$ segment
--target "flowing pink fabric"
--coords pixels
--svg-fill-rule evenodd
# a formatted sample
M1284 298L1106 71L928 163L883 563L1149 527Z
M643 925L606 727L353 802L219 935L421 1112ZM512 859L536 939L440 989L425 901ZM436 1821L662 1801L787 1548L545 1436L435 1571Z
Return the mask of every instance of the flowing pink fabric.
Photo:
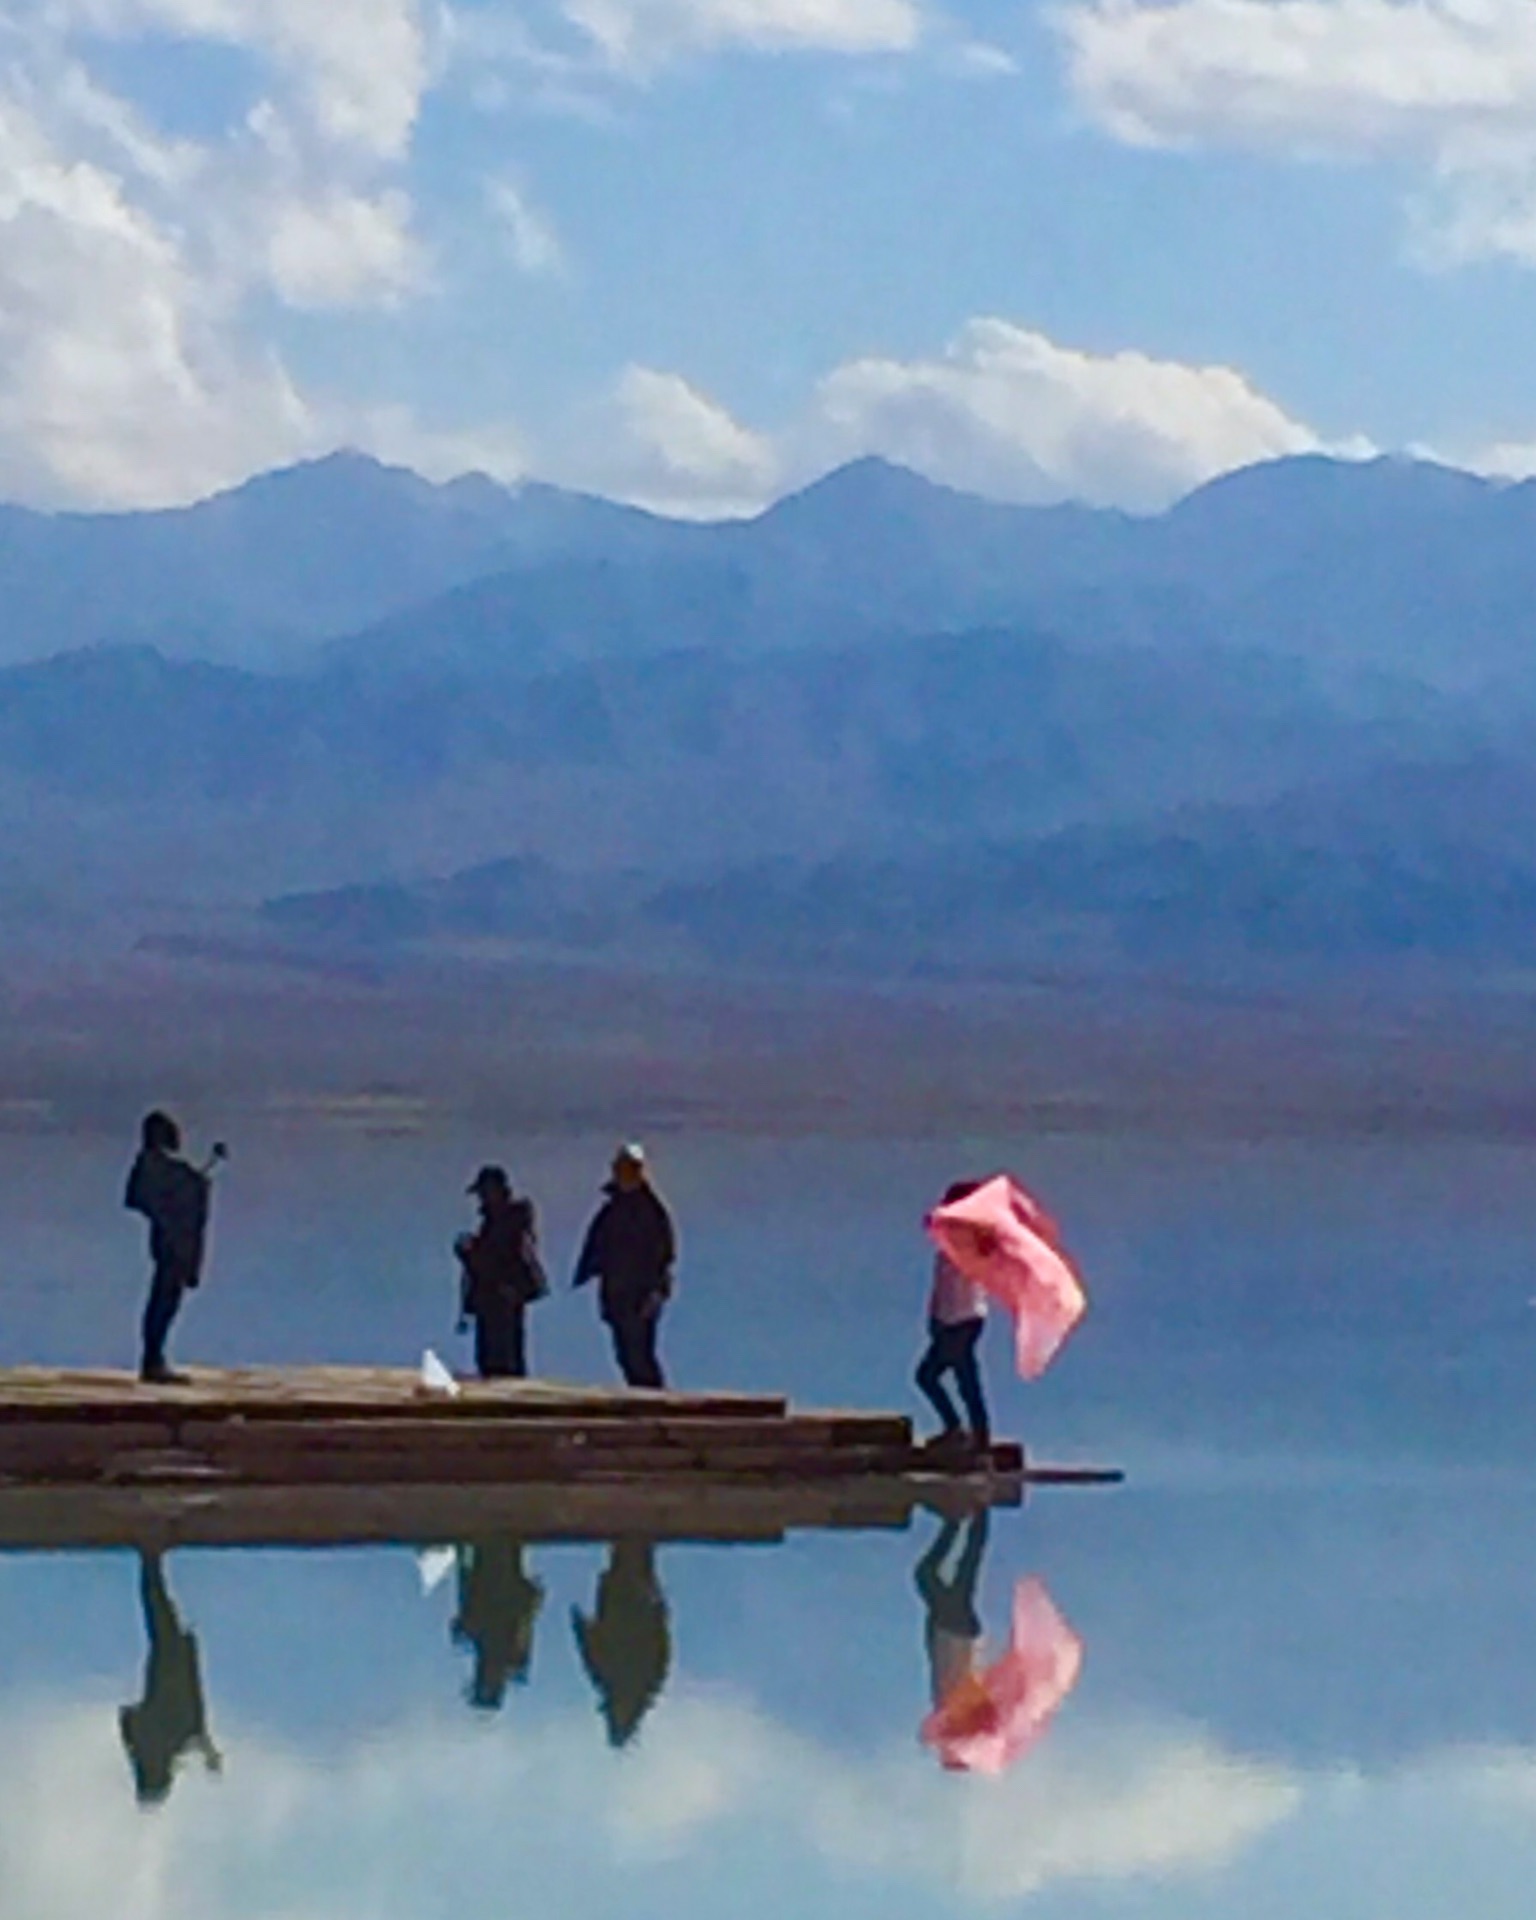
M1016 1584L1010 1646L996 1662L960 1682L921 1725L920 1736L947 1768L997 1776L1041 1738L1051 1720L1076 1683L1083 1659L1082 1640L1060 1615L1041 1580L1028 1578Z
M1033 1381L1043 1373L1085 1311L1086 1299L1078 1272L1063 1249L1057 1225L1033 1197L1007 1175L997 1175L964 1198L933 1209L924 1221L933 1242L959 1269L1012 1312L1016 1325L1016 1357L1020 1375Z

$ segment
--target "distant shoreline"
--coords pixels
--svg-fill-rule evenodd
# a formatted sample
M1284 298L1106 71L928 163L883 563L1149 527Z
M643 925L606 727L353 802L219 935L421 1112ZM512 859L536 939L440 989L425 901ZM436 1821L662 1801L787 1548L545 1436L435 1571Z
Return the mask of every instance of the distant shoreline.
M547 969L405 970L368 982L272 976L143 955L92 971L0 970L0 1132L121 1127L150 1098L299 1125L400 1133L472 1120L545 1133L625 1126L761 1134L1157 1133L1235 1137L1362 1136L1523 1138L1536 1135L1536 1001L1517 991L1459 995L1357 984L1288 998L1270 982L1250 993L1179 983L1055 980L967 987L738 982L722 976L680 978Z

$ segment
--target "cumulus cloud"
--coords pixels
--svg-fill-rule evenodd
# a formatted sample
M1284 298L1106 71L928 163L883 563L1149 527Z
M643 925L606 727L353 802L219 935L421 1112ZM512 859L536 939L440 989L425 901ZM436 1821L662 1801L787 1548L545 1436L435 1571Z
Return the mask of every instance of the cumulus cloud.
M151 32L217 42L260 54L269 64L320 137L384 159L400 159L407 151L429 77L429 52L423 6L416 0L214 0L45 0L48 16L59 27L124 38Z
M426 84L426 48L416 0L333 0L324 8L278 0L22 0L0 23L0 492L39 504L142 507L187 499L328 444L337 408L302 389L267 339L262 322L272 303L303 310L391 305L424 284L427 268L399 167ZM255 107L196 137L169 134L100 82L84 62L97 40L149 34L210 40L241 48L267 84Z
M202 281L178 238L135 205L114 173L59 151L40 124L14 100L0 103L0 489L12 497L138 505L195 493L311 446L316 426L305 403L277 361L231 343L223 295Z
M1072 498L1095 504L1155 509L1217 473L1268 458L1317 449L1320 438L1229 366L1185 364L1130 351L1100 355L1056 344L1045 336L998 319L982 318L968 324L940 357L930 360L861 359L836 368L821 384L807 438L838 459L873 451L953 485L1025 503Z
M1536 9L1526 0L1088 0L1058 13L1076 96L1110 133L1132 144L1194 146L1217 142L1300 155L1407 156L1425 168L1424 194L1413 210L1420 251L1443 260L1499 255L1536 262Z
M728 410L677 374L633 365L624 370L611 394L574 422L561 447L543 463L545 472L562 482L681 517L712 518L755 512L773 495L781 481L781 459L771 439L740 424Z
M854 458L875 453L957 488L1030 505L1070 499L1137 510L1157 509L1221 472L1262 460L1321 448L1321 438L1231 367L1191 365L1130 352L1096 356L999 319L976 319L932 359L863 358L843 363L821 380L802 413L773 433L755 432L675 374L631 367L596 431L576 437L560 478L661 510L702 516L751 512L783 490Z
M271 207L264 223L267 266L271 286L286 303L300 310L348 307L372 300L390 301L414 289L423 274L420 252L412 233L410 200L398 189L370 197L334 187L320 195L280 201Z

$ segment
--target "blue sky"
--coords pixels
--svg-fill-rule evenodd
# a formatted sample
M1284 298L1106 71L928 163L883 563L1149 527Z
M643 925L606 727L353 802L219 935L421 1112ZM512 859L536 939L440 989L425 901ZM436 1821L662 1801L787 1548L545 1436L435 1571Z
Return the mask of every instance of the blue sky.
M1502 473L1536 467L1536 16L1528 0L1067 0L943 5L934 0L127 0L5 0L0 7L0 495L44 505L134 505L189 498L269 465L351 443L440 475L470 467L555 480L698 515L749 510L840 460L873 450L984 493L1155 507L1226 467L1305 448L1417 450Z

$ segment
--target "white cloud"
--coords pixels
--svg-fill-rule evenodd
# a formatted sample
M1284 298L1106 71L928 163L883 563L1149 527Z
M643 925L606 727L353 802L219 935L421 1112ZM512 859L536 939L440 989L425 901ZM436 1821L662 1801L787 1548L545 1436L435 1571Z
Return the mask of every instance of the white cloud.
M112 172L58 151L43 129L17 102L0 100L0 490L12 497L139 505L198 492L311 446L315 422L279 364L231 343L222 296L200 280L178 239L133 202Z
M676 374L633 365L624 371L611 395L575 424L543 468L554 478L658 511L688 517L724 517L756 511L774 494L781 477L779 456L770 440L737 422L727 410Z
M46 0L48 15L57 27L128 38L150 31L222 43L257 53L270 63L317 134L327 141L353 147L380 159L401 159L407 151L431 70L424 8L415 0L261 0Z
M1230 367L1191 365L1130 352L1095 356L998 319L977 319L933 359L868 358L846 362L824 377L800 415L774 435L753 431L675 374L630 367L597 429L575 436L559 477L665 511L705 516L753 511L782 490L854 458L875 453L957 488L1029 504L1071 499L1132 509L1156 509L1217 474L1265 459L1319 449L1320 437Z
M924 29L924 16L916 0L564 0L564 11L570 22L586 35L612 67L641 73L677 55L737 48L768 52L807 51L852 55L908 52L918 44Z
M375 1920L480 1910L495 1897L512 1860L532 1908L558 1888L561 1911L606 1913L652 1862L684 1855L703 1904L733 1880L766 1842L782 1862L788 1886L832 1879L882 1882L925 1903L954 1899L1005 1905L1049 1887L1185 1876L1225 1864L1296 1811L1303 1783L1283 1768L1241 1763L1198 1732L1130 1728L1098 1739L1072 1758L1044 1746L1003 1780L955 1782L915 1748L848 1755L819 1746L740 1702L684 1694L662 1701L636 1748L618 1760L602 1752L592 1716L521 1717L516 1739L487 1739L488 1729L427 1719L329 1755L325 1769L253 1729L214 1724L226 1767L215 1781L194 1763L152 1818L135 1808L111 1703L11 1714L0 1749L0 1865L7 1920L290 1920L365 1911Z
M271 285L287 304L302 309L346 307L380 299L389 301L414 289L422 274L420 255L411 232L411 204L403 192L389 190L372 198L335 187L322 196L281 201L269 210L266 235L268 274Z
M1320 438L1230 367L1192 365L1127 351L1101 356L1059 344L998 318L971 321L939 358L928 360L862 359L838 367L821 383L807 439L835 461L874 451L947 483L1023 503L1066 498L1133 508L1156 508L1220 472L1268 458L1317 449Z
M1092 0L1059 12L1075 93L1088 112L1118 138L1141 146L1228 144L1301 155L1407 156L1425 167L1428 195L1414 208L1422 254L1443 261L1499 254L1536 263L1536 7L1528 0Z
M143 506L184 500L326 445L339 410L322 396L303 393L254 318L268 300L301 310L390 305L424 285L428 269L398 164L425 86L425 39L414 0L331 0L324 8L276 0L23 0L0 21L0 495L41 504ZM251 111L196 139L165 134L82 64L87 34L196 36L239 46L267 71L273 90Z
M491 212L504 228L513 260L521 272L533 277L560 277L568 271L565 251L558 232L549 217L538 209L525 190L510 180L502 179L486 183L486 200Z
M985 41L968 41L960 44L950 56L948 63L953 71L973 78L1010 78L1018 75L1021 70L1018 60L1003 48Z

